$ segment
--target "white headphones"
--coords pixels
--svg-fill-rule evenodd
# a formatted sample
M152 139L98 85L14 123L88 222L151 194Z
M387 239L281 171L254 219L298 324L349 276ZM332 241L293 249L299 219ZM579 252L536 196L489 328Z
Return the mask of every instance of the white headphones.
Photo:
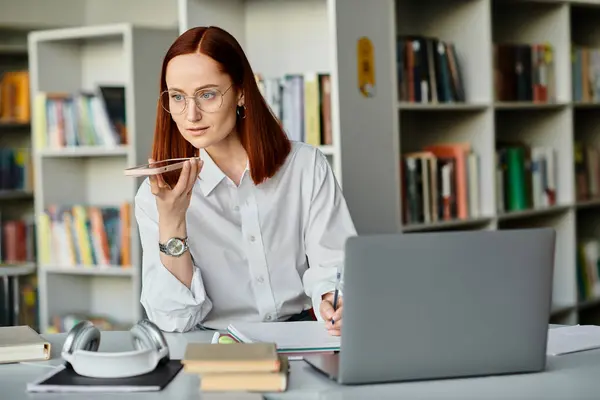
M97 352L100 344L100 330L89 321L82 321L76 324L68 333L62 349L62 357L66 362L67 368L73 368L78 375L97 378L120 378L141 375L153 371L158 365L169 361L169 348L164 336L158 327L149 320L145 319L135 324L130 330L135 350L122 352Z

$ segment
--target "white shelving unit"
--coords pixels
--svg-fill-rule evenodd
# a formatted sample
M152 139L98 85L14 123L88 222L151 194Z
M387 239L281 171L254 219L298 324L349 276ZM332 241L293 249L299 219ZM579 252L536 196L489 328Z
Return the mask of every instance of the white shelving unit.
M558 234L553 292L554 318L557 322L574 323L593 320L593 310L600 311L600 300L581 301L578 296L577 270L578 242L584 238L600 239L600 202L597 198L578 200L576 193L574 142L579 139L587 145L600 146L600 102L574 102L571 53L576 44L600 48L600 1L504 0L439 1L381 0L374 4L360 0L328 1L334 27L332 31L338 101L338 131L344 192L359 233L444 231L471 229L507 229L523 227L548 226L555 228ZM425 146L445 142L468 142L480 158L479 179L480 213L467 218L433 223L406 224L403 215L403 178L400 166L405 154L423 150ZM423 35L454 43L458 57L466 96L465 102L437 104L403 103L398 96L397 37L405 35ZM556 174L557 202L553 206L509 212L498 212L495 154L499 141L518 140L530 146L550 146L556 151ZM494 43L549 44L553 49L556 100L548 104L530 102L497 102L494 62ZM376 96L369 98L363 97L356 88L357 73L356 54L357 40L362 37L370 38L375 50Z
M47 146L41 147L37 141L35 132L39 126L41 116L34 113L32 119L36 124L33 135L35 158L35 214L39 217L49 205L118 206L127 201L132 207L135 194L141 181L124 176L122 169L147 162L153 139L161 63L167 49L177 36L177 29L142 28L127 24L116 24L37 31L29 35L29 51L32 99L40 92L53 93L77 93L81 91L97 91L98 85L119 85L125 88L126 125L128 141L126 145L112 147L92 146L54 148ZM40 331L45 332L52 326L54 317L69 314L96 315L109 318L117 324L130 325L142 317L142 309L139 302L140 284L141 252L133 208L130 206L131 266L102 267L85 265L71 266L43 264L38 267L40 306ZM38 234L37 247L39 253L43 244Z
M337 115L336 87L335 28L333 8L335 1L315 0L225 0L221 1L207 0L178 0L179 28L180 33L196 26L216 25L230 32L241 44L255 73L268 77L278 78L288 74L319 73L327 73L331 75L332 121L332 145L321 146L322 152L327 156L340 183L342 174L340 148L340 133Z

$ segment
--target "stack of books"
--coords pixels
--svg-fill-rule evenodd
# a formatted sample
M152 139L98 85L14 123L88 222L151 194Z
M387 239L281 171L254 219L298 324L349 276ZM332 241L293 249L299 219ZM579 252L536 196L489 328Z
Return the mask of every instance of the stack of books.
M278 354L275 343L243 343L221 344L189 343L186 348L185 354L182 363L184 367L184 372L199 375L200 381L200 390L207 392L281 392L287 389L289 366L287 357Z

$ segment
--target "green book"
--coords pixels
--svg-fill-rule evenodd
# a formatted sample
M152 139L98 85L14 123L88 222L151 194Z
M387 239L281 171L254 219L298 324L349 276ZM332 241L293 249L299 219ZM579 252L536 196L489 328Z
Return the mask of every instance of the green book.
M510 147L506 149L507 174L508 210L515 211L527 209L527 204L525 168L525 149L522 147Z

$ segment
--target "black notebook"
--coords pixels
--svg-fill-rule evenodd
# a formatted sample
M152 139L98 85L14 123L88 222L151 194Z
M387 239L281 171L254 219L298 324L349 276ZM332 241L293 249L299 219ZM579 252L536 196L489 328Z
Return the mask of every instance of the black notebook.
M152 391L159 391L165 388L179 372L183 366L180 360L171 360L167 363L159 366L153 371L143 375L125 378L92 378L79 375L73 370L61 365L52 370L52 372L27 385L27 392L129 392Z

